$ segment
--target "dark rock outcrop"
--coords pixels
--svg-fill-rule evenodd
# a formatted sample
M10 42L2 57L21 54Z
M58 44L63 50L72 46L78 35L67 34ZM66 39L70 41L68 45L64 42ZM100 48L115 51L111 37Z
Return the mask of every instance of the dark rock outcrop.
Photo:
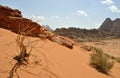
M106 18L102 25L100 26L99 30L102 31L111 31L112 25L112 20L110 18Z
M113 25L111 26L113 26L111 31L112 31L115 35L120 37L120 18L117 18L117 19L113 21Z
M6 6L4 6L0 5L0 28L4 28L12 31L16 33L30 36L34 37L38 37L51 40L52 41L54 41L60 44L72 49L73 47L73 42L67 39L55 34L43 27L37 23L32 21L32 20L25 18L22 16L21 11L20 11L16 9L12 9Z
M108 32L108 33L118 37L120 37L120 18L118 18L113 21L109 18L107 18L100 27L99 30L101 32Z

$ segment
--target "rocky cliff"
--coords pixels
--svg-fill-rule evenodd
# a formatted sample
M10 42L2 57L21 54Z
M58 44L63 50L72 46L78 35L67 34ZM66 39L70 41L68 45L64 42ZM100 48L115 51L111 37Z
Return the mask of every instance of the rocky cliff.
M12 31L16 33L30 36L34 37L38 37L51 40L52 41L56 42L67 47L72 49L73 47L73 42L70 40L66 38L55 34L51 32L37 23L32 21L33 20L28 19L23 17L21 11L20 11L16 9L12 9L6 6L4 6L0 5L0 28L4 28Z

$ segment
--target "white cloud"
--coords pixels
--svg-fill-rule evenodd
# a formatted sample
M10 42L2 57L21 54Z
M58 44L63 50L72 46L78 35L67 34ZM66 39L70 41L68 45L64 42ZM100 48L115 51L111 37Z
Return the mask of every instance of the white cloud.
M77 13L79 16L88 16L86 12L82 10L78 10Z
M119 9L114 5L112 5L108 7L113 13L120 13L120 9Z
M101 3L104 4L109 5L107 6L111 12L116 13L120 13L120 9L116 6L114 1L112 0L102 0Z
M102 0L101 2L102 4L111 5L115 3L111 0Z
M53 18L57 19L61 19L61 17L59 16L50 16Z
M45 17L43 16L37 16L33 15L32 17L31 15L31 20L35 22L40 22L45 20Z

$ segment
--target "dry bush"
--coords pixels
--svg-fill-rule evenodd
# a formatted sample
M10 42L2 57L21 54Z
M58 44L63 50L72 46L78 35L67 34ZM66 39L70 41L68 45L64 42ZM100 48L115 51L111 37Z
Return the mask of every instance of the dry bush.
M40 40L34 40L32 41L28 39L29 37L27 36L33 34L30 32L36 28L29 28L29 26L26 26L24 29L20 27L22 25L20 25L18 31L19 31L16 39L15 39L18 46L19 51L18 54L19 55L14 56L13 59L17 61L16 62L11 69L7 78L13 78L15 75L16 73L17 78L20 78L19 73L17 73L18 69L22 70L20 71L25 71L30 74L34 75L38 77L41 77L41 75L35 74L29 71L24 69L20 69L21 66L25 67L23 66L26 66L27 68L30 63L28 62L32 60L33 61L34 63L35 64L31 63L34 64L31 66L36 65L43 66L44 67L40 70L44 70L45 72L50 74L51 75L55 77L53 78L58 78L58 75L57 75L53 72L50 70L49 71L49 67L46 65L42 65L39 63L41 62L37 60L33 60L33 59L37 58L39 56L34 55L31 54L33 49L34 47L35 49L34 45ZM44 55L44 54L38 51L40 53L42 54L40 55ZM34 58L32 59L28 59L31 57ZM43 58L46 60L47 63L46 57ZM39 49L42 47L38 47ZM32 57L34 56L35 58ZM42 60L44 59L39 59Z
M109 58L105 55L101 49L94 48L94 52L91 54L90 65L95 68L99 71L103 73L108 74L108 73L113 66L114 64L114 62L109 60Z
M19 30L17 31L19 31L16 39L16 42L18 46L19 50L19 54L13 57L14 60L16 60L16 62L10 71L9 74L8 78L13 78L14 77L14 73L16 73L18 78L19 78L19 76L17 72L18 68L23 65L27 65L28 64L28 60L30 55L32 51L32 46L29 52L28 53L27 48L33 43L29 41L28 42L30 43L25 44L25 39L29 37L25 36L31 33L31 32L34 28L30 30L28 30L29 26L27 26L23 29L20 28L20 27L19 25Z

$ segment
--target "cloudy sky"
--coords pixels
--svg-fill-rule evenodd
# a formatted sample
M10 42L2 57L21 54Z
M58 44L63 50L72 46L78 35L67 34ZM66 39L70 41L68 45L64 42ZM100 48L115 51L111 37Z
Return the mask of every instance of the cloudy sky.
M110 17L113 21L116 18L120 18L120 0L0 0L0 4L13 8L21 10L24 17L32 19L32 20L44 25L48 25L53 29L63 27L75 27L91 29L92 28L98 28L105 19L105 18Z

